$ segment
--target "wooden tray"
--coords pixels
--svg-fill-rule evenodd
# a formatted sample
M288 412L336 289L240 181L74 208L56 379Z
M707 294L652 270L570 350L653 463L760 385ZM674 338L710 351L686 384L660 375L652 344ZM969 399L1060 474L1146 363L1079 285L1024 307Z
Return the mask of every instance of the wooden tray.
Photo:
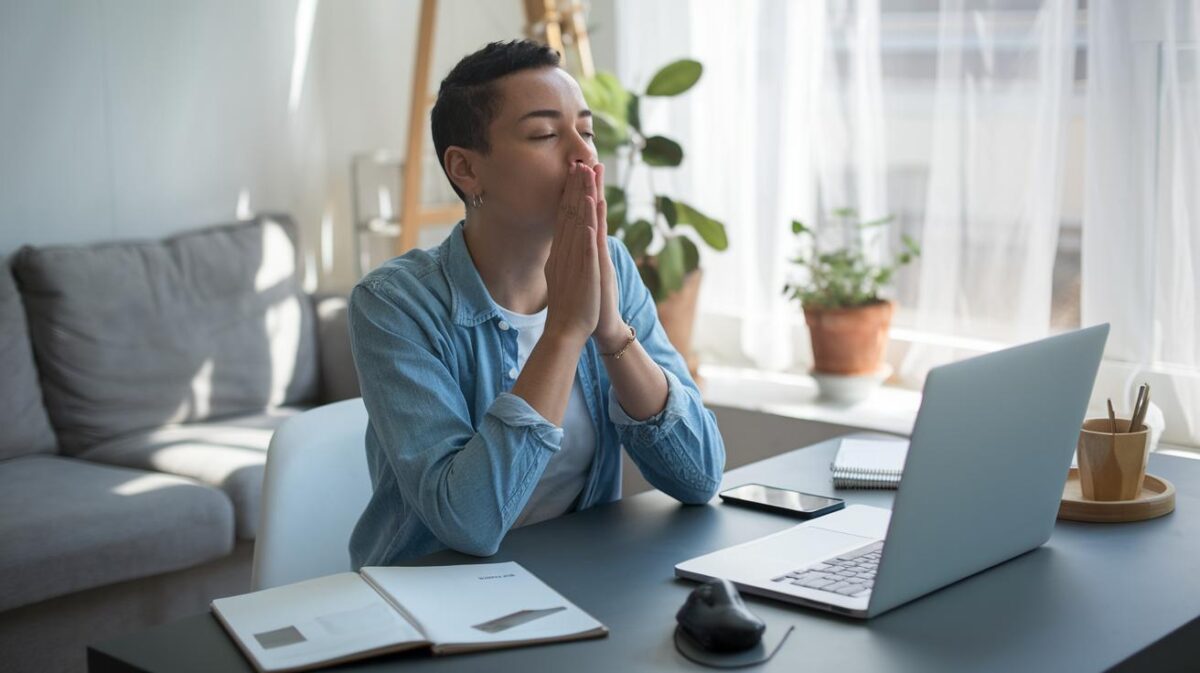
M1143 483L1142 491L1137 499L1120 501L1099 501L1085 500L1082 495L1078 469L1070 468L1058 514L1058 519L1089 522L1102 522L1109 523L1139 521L1158 517L1172 512L1175 507L1175 487L1168 480L1146 473Z

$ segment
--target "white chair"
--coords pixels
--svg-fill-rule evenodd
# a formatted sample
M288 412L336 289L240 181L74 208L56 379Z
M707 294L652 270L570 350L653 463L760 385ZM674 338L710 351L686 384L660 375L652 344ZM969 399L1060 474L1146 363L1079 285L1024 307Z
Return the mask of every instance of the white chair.
M258 590L334 573L350 570L348 544L351 532L368 501L372 491L364 445L368 416L361 397L308 410L287 420L275 431L268 450L261 504L260 521L253 559L252 590Z

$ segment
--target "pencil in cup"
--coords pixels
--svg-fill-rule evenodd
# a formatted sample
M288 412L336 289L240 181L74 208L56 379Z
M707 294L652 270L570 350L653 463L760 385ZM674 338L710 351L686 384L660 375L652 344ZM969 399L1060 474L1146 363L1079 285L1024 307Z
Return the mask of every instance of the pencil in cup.
M1109 418L1095 418L1084 421L1077 445L1077 452L1081 488L1084 499L1103 501L1133 500L1139 497L1144 479L1148 455L1148 430L1143 424L1134 432L1129 432L1131 419L1115 419L1115 429Z

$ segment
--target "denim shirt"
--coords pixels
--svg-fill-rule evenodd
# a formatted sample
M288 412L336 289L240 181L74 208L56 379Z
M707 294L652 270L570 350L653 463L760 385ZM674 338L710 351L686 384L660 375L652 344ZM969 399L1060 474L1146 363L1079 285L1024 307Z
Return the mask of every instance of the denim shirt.
M352 349L369 418L365 447L374 492L350 539L352 567L395 564L449 547L475 556L492 556L524 507L552 455L560 449L563 431L510 391L516 380L517 336L487 292L468 252L461 221L438 248L410 251L367 274L350 295L350 325ZM621 316L634 327L644 349L665 373L669 391L663 411L644 421L635 421L622 410L593 339L586 341L576 371L596 433L596 451L577 510L620 499L622 444L649 483L683 503L704 504L714 496L724 470L725 449L713 414L704 407L697 387L659 322L655 304L622 242L607 239L616 272Z

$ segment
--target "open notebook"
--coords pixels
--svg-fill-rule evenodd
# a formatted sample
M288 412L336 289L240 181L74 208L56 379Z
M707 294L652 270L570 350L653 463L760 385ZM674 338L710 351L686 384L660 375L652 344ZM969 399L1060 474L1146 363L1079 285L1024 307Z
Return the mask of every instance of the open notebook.
M842 440L831 467L835 488L894 489L899 485L909 444L907 440L856 439L848 438Z
M607 628L514 562L430 567L363 567L359 573L342 573L212 601L216 616L259 671L297 671L426 646L437 655L606 636Z

